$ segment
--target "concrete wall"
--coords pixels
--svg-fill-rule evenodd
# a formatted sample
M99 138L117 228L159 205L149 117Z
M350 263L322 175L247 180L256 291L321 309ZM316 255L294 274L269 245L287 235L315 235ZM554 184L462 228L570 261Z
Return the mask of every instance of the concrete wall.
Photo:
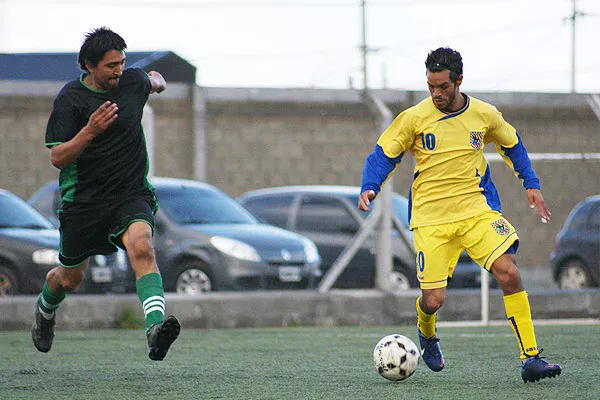
M228 293L212 293L197 298L166 293L167 314L177 315L185 329L198 328L208 329L295 326L390 325L415 324L415 301L420 291L412 290L400 295L391 295L376 291L334 291L324 294L312 291ZM136 295L71 295L61 306L57 316L57 330L86 329L110 329L115 327L125 309L133 310L142 319L143 313ZM548 319L571 318L600 320L600 290L582 291L529 291L533 319ZM438 314L438 322L481 320L480 293L474 290L448 291L446 302ZM0 298L0 330L30 330L35 296L13 296ZM496 290L490 294L490 321L506 320L501 292Z
M304 184L332 184L359 185L364 158L373 148L379 134L375 119L363 103L359 92L351 90L301 89L251 89L197 88L172 83L164 93L151 96L149 103L155 114L155 175L183 178L198 178L217 186L234 197L248 190L277 185ZM557 233L574 205L589 196L600 193L599 162L593 161L534 161L534 166L542 182L542 189L554 220L548 225L540 224L536 213L529 210L523 188L503 163L492 163L492 175L501 196L505 215L516 227L521 238L519 262L524 267L546 265ZM50 165L44 142L45 125L60 83L0 81L0 186L26 199L42 184L57 177L59 172ZM500 93L472 93L473 96L494 104L517 129L530 153L600 153L600 124L581 95L567 94ZM396 113L425 97L428 93L384 90L375 92ZM394 190L407 196L412 178L412 160L407 156L393 178Z

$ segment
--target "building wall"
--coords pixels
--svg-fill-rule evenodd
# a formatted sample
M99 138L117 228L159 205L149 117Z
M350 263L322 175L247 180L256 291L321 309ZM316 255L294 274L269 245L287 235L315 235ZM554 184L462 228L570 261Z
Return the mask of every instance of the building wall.
M27 198L42 184L57 177L57 170L52 167L49 160L48 151L44 145L45 126L48 116L48 111L52 106L52 99L45 97L17 96L0 97L0 188L11 191L23 198Z
M231 195L236 197L246 191L265 187L295 184L345 184L360 185L360 178L363 162L368 150L372 149L375 129L374 121L354 115L334 116L294 116L272 117L245 115L208 115L206 127L208 155L207 153L207 180L211 183L216 184Z
M206 166L205 180L235 197L248 190L279 185L306 184L329 184L360 185L362 167L366 155L371 152L379 134L377 123L357 94L350 91L280 90L261 97L262 90L202 89L206 104L195 109L205 112L203 126L196 126L190 87L174 85L160 95L152 95L149 103L155 114L155 175L194 179L196 170L193 164L201 160ZM552 224L542 225L536 213L529 209L523 187L502 162L491 162L492 176L499 190L505 215L515 225L521 238L519 261L522 266L546 266L557 233L574 205L588 196L600 193L599 161L533 161L534 166L542 182L542 190L553 217ZM0 188L7 189L26 199L42 184L58 177L58 171L49 164L48 150L44 148L45 125L60 84L11 86L0 85ZM479 98L492 102L517 129L530 153L600 153L600 124L581 97L572 95L530 94L475 94ZM422 93L380 92L381 96L395 114L426 95ZM407 155L392 180L396 192L407 196L412 178L412 159ZM195 154L197 135L203 135L206 152L202 158Z

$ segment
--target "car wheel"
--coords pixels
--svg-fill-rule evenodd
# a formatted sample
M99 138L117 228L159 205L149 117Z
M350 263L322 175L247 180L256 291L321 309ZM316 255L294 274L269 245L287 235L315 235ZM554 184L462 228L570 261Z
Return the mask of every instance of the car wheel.
M390 275L390 292L395 293L402 292L408 290L417 286L416 276L413 271L411 274L411 269L404 266L395 266L393 270Z
M197 261L186 261L185 263L179 266L177 276L175 283L175 290L178 294L193 295L200 295L205 292L209 292L213 290L213 281L208 269L204 264Z
M577 259L573 259L568 261L561 266L558 278L558 285L560 289L580 289L589 287L591 284L590 276L587 269L582 261Z
M18 293L18 283L16 278L12 270L4 266L0 266L0 296L14 295Z

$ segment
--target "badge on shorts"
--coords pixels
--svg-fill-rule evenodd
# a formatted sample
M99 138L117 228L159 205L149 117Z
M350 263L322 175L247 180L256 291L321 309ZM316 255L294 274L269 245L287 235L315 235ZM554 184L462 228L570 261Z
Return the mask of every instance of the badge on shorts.
M482 148L484 132L480 132L472 131L470 133L470 143L472 147L476 150L480 150Z
M491 223L491 225L494 229L499 235L504 236L508 235L510 232L510 228L508 223L505 219L501 218Z

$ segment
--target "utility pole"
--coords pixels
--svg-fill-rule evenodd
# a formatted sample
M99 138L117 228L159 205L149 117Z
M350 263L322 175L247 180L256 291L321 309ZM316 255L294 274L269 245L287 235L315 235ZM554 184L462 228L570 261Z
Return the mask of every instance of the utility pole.
M366 15L366 0L361 0L362 18L362 43L360 47L361 52L362 56L363 90L366 92L368 89L368 54L372 52L376 52L379 50L376 48L369 48L367 44L367 39L366 32L367 28Z
M367 54L368 52L366 34L366 0L362 0L361 4L362 12L362 45L361 47L363 63L363 90L366 91L368 90L367 65Z
M8 13L8 7L7 0L0 0L0 52L6 52L8 47L8 42L6 39L6 35L8 35L8 31L5 27L7 18L6 16Z
M575 94L576 88L576 27L577 17L582 17L586 15L586 13L577 10L576 0L572 0L572 11L571 16L567 19L571 21L572 30L571 45L571 92Z

